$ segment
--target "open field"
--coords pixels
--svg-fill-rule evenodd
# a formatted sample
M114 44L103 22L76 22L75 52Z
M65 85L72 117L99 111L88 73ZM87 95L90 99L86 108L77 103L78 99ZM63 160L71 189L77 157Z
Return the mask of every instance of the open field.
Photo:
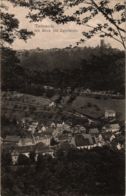
M36 119L37 118L42 120L45 116L51 116L48 118L52 118L55 117L59 115L59 111L57 108L53 109L48 108L49 104L52 100L44 97L28 95L29 94L23 94L15 92L2 92L2 115L4 115L10 118L13 118L20 119L24 117L31 117ZM124 99L116 99L106 98L108 99L101 98L99 99L88 97L77 96L73 102L71 103L67 103L66 100L62 106L61 112L65 114L65 112L69 112L76 113L76 112L87 115L91 116L93 118L97 118L103 116L106 109L112 109L116 111L119 120L124 120ZM68 95L67 98L68 100Z
M124 108L125 104L125 100L123 99L115 99L109 98L105 99L101 97L102 98L96 99L97 98L86 97L78 96L73 102L71 106L72 109L74 109L79 112L93 117L96 118L104 115L104 111L107 109L111 109L116 111L117 113L117 115L120 120L124 120L125 112Z

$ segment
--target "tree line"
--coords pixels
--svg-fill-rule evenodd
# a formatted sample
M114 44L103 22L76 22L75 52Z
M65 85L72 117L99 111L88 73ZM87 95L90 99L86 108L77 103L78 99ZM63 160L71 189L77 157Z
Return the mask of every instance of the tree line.
M97 49L95 53L91 53L89 59L86 59L84 56L78 65L69 70L65 68L61 69L56 68L50 71L41 71L37 69L33 71L30 69L21 66L17 55L15 51L11 51L10 49L4 48L2 54L3 59L2 62L2 77L2 89L5 90L18 90L16 91L37 95L43 95L45 92L49 98L56 93L52 90L45 91L43 87L45 85L53 86L57 88L65 88L69 86L74 89L74 88L79 87L89 88L93 90L110 90L124 94L125 87L124 84L125 79L124 75L125 67L125 56L123 51L117 50L110 48L106 48L102 48ZM69 68L69 63L68 66Z

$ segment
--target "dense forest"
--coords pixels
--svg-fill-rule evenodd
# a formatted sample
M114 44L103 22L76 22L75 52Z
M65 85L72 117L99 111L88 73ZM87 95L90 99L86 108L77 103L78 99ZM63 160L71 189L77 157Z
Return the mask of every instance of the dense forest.
M37 50L31 52L27 51L22 52L22 58L15 52L8 49L3 48L2 63L2 86L3 90L15 90L36 95L43 95L43 90L42 85L49 85L60 88L64 88L70 86L73 88L80 87L89 88L93 90L112 90L116 92L120 92L124 94L124 86L125 56L124 51L119 50L105 47L98 47L94 48L90 48L80 49L80 54L77 49L69 49L51 50L42 52ZM42 62L43 58L47 60ZM49 67L52 66L52 69ZM46 70L43 68L46 67Z
M17 166L11 166L12 164L11 158L9 154L3 154L2 161L2 196L42 196L46 195L51 196L86 196L92 195L101 196L124 196L124 179L125 171L124 173L125 164L123 152L115 151L112 150L108 147L98 148L98 147L89 151L85 150L70 149L66 144L67 147L61 148L56 152L56 157L52 159L49 155L45 156L39 155L36 162L34 158L34 152L30 152L30 158L28 158L24 155L19 155Z

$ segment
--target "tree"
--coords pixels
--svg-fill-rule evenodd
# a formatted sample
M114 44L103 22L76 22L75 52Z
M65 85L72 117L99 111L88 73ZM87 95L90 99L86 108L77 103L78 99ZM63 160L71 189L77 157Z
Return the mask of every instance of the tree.
M24 75L24 71L22 67L19 66L19 59L17 58L16 51L12 50L9 46L13 43L16 38L22 39L25 41L33 35L33 32L29 31L26 30L28 29L20 29L19 26L19 22L17 18L12 14L7 13L7 8L2 3L0 7L2 8L0 12L1 16L1 27L0 36L2 41L1 44L1 62L2 82L1 80L2 85L2 89L6 90L7 89L15 89L15 85L18 89L18 87L22 86L23 83L22 77L19 77L19 75Z
M83 59L81 65L82 65L81 70L80 76L85 76L84 79L81 79L79 80L83 82L83 85L88 85L85 87L95 90L114 90L115 92L119 92L124 94L125 90L125 80L124 76L125 68L125 63L124 52L115 50L111 49L113 48L106 49L108 48L105 48L101 51L100 47L99 50L96 54L90 55L90 61L89 59L86 63ZM91 107L90 103L86 106ZM110 82L111 80L111 84Z
M5 44L12 44L17 37L20 39L23 39L25 41L33 35L33 32L29 31L26 29L20 29L19 26L19 22L17 18L16 18L14 14L11 14L7 13L7 7L2 4L0 7L2 8L0 12L1 16L1 30L0 34L2 42L2 47L8 46Z
M79 25L84 25L84 27L88 27L88 31L84 31L83 36L87 39L81 39L77 44L77 45L93 37L94 35L99 34L100 37L109 37L114 40L121 44L125 48L126 48L125 41L125 33L126 33L124 24L125 22L125 6L121 0L119 4L116 0L111 1L109 0L62 0L64 1L58 0L52 0L48 1L48 0L43 1L39 0L35 2L32 0L16 1L18 0L7 0L13 3L15 5L17 5L25 7L30 8L30 11L27 17L32 21L36 22L41 20L46 17L47 17L54 21L58 24L62 24L70 22L74 22ZM105 18L100 22L102 23L98 23L95 25L91 25L90 22L93 23L93 20L96 18L101 17Z
M8 48L3 47L2 49L1 62L2 66L1 70L2 74L2 89L6 89L6 87L8 87L12 86L12 79L13 81L13 82L18 80L17 79L17 78L15 74L19 61L17 57L16 56L16 52Z

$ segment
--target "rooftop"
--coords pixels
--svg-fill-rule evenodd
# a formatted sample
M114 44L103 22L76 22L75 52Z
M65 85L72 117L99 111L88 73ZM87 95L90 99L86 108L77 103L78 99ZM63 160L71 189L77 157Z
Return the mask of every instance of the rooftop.
M98 134L99 132L100 131L96 128L90 128L89 131L90 134Z
M114 110L108 109L104 111L107 113L116 113Z
M76 146L83 146L92 145L95 143L95 139L94 141L90 134L82 134L84 135L79 134L75 136L75 142Z
M8 136L10 135L6 136L6 139L5 137L4 142L18 142L20 140L20 136L15 136L17 135L13 136Z

